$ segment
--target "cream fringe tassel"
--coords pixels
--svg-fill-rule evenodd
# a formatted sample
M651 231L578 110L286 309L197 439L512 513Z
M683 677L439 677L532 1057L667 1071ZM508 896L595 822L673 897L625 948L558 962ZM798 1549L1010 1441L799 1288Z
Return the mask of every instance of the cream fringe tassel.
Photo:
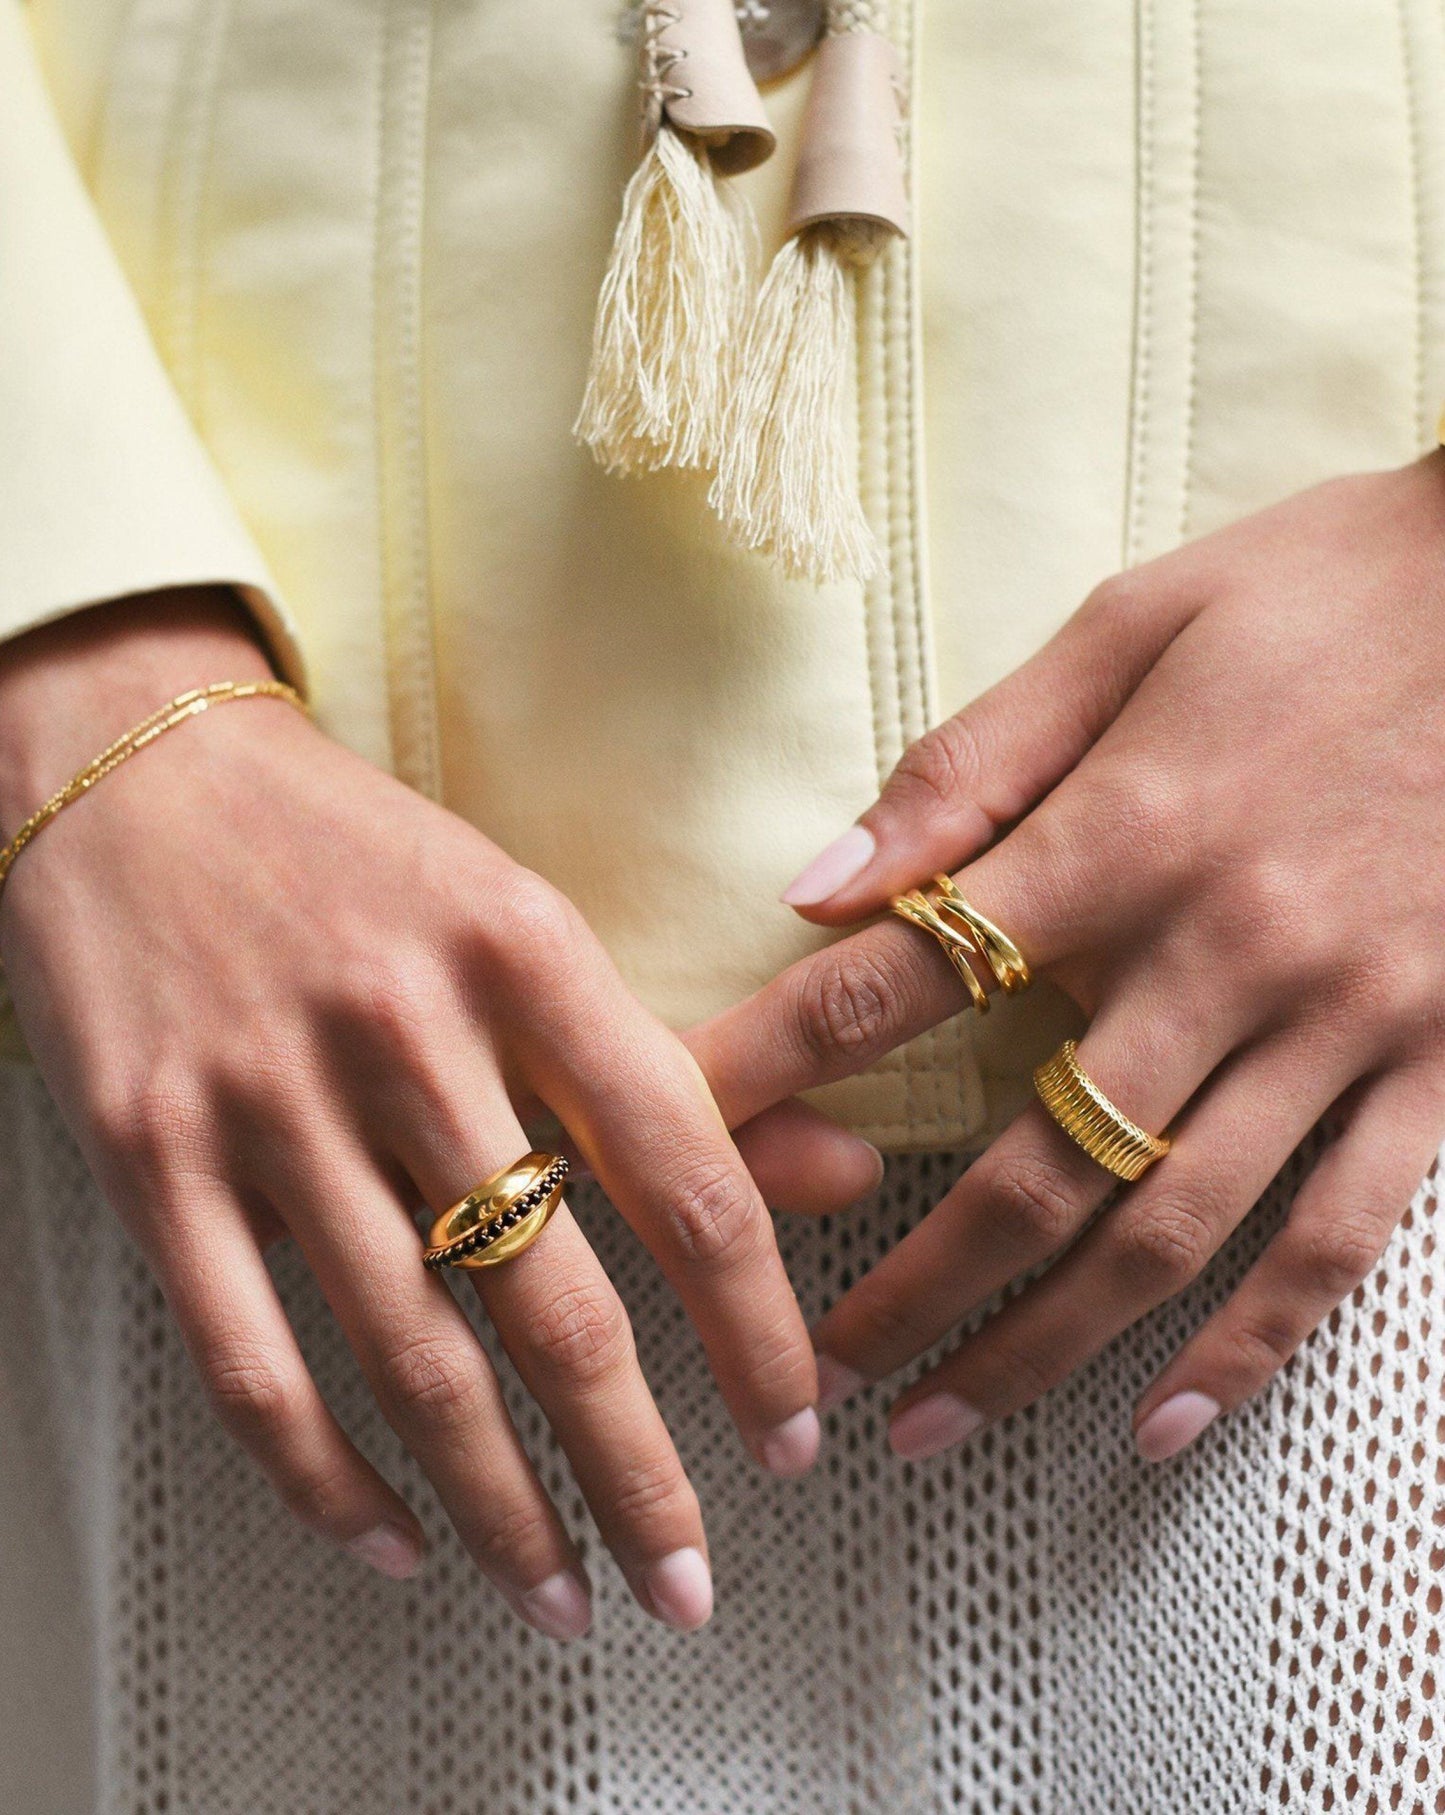
M755 232L746 208L717 177L704 147L664 123L628 185L598 305L587 384L573 432L610 471L629 473L667 467L713 467L721 454L726 402L733 383L755 266Z
M856 268L872 262L887 232L862 221L838 221L806 228L782 246L764 282L746 342L710 501L730 533L744 545L777 558L789 575L819 583L848 577L866 579L875 571L881 555L858 496L854 439L849 433Z

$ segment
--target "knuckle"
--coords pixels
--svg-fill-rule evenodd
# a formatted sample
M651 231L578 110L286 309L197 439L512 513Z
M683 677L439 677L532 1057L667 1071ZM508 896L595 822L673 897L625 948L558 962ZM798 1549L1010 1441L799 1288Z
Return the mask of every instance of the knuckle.
M511 1573L508 1567L514 1559L534 1556L550 1549L552 1539L552 1526L545 1503L540 1500L509 1499L488 1500L470 1511L462 1533L467 1549L479 1561L501 1567L505 1573Z
M1379 1224L1370 1216L1358 1212L1323 1218L1300 1229L1294 1237L1304 1274L1323 1292L1336 1300L1344 1300L1364 1281L1379 1260L1384 1245Z
M1137 570L1124 569L1111 574L1096 584L1085 598L1076 617L1087 617L1100 627L1115 623L1121 626L1132 622L1153 595L1147 582Z
M1030 1251L1050 1252L1063 1246L1075 1232L1084 1214L1077 1183L1065 1172L1038 1156L1001 1165L985 1182L985 1193L991 1212L1011 1230L1014 1238Z
M889 1370L921 1354L943 1334L930 1324L908 1294L894 1290L869 1290L865 1283L855 1288L849 1308L849 1351Z
M719 1160L697 1160L673 1178L663 1198L664 1215L674 1244L687 1262L708 1265L745 1258L751 1251L761 1223L759 1208L730 1168Z
M139 1176L153 1181L172 1171L196 1145L206 1116L196 1082L187 1076L169 1077L156 1070L143 1080L97 1092L87 1112L91 1126L108 1156Z
M631 1328L619 1299L611 1287L600 1281L578 1283L562 1290L534 1312L527 1334L527 1341L543 1364L575 1383L606 1379L630 1363L635 1349Z
M828 947L802 973L794 1012L807 1052L826 1067L842 1063L857 1065L885 1049L888 1041L890 992L877 962L854 947L845 957Z
M1067 1367L1058 1360L1050 1361L1030 1344L1004 1329L995 1329L988 1337L989 1372L1000 1384L1000 1398L1017 1405L1030 1403L1055 1387L1067 1375Z
M674 1528L686 1522L696 1523L699 1514L696 1497L674 1458L667 1456L647 1460L636 1458L630 1461L610 1497L609 1510L614 1521L629 1528L666 1526Z
M1112 846L1129 850L1134 865L1141 863L1156 876L1173 876L1186 865L1200 845L1197 837L1198 797L1189 777L1167 758L1146 759L1138 752L1084 767L1076 774L1092 795L1080 824L1108 827Z
M349 1468L344 1466L309 1465L284 1469L273 1479L277 1496L285 1510L308 1527L325 1531L334 1526L354 1498L355 1481Z
M966 714L959 714L934 728L906 748L895 765L888 786L889 793L909 796L927 807L953 811L977 790L983 773L982 757L974 727Z
M273 1359L259 1352L215 1358L201 1370L210 1405L224 1428L246 1447L261 1441L273 1442L279 1431L291 1423L294 1409L293 1387L281 1366Z
M488 896L485 923L479 930L485 961L499 974L532 983L540 972L554 975L560 956L576 949L579 938L588 932L585 921L567 897L535 873L518 865L503 885Z
M1229 1345L1235 1361L1235 1371L1251 1390L1268 1380L1288 1361L1298 1344L1299 1337L1283 1319L1266 1321L1256 1316L1230 1330Z
M451 987L440 967L424 954L393 953L348 966L347 987L351 1018L360 1022L370 1036L389 1053L408 1057L426 1053L451 1005Z
M1139 1212L1121 1217L1113 1234L1112 1247L1115 1265L1126 1277L1141 1284L1147 1291L1175 1292L1197 1277L1215 1248L1212 1221L1207 1205L1178 1194Z
M1357 1007L1366 1020L1399 1045L1419 1052L1438 1046L1445 1017L1445 1001L1439 988L1437 955L1414 948L1393 951L1388 966L1372 965L1364 987L1356 997Z
M379 1394L388 1408L403 1418L450 1423L458 1421L475 1400L478 1377L477 1361L452 1341L429 1334L414 1337L392 1348L381 1361Z
M1301 887L1299 880L1286 865L1257 858L1234 866L1229 875L1227 909L1231 940L1244 968L1254 975L1290 981L1332 976L1337 983L1343 973L1335 962L1339 954L1323 945L1321 924L1308 910L1313 891Z

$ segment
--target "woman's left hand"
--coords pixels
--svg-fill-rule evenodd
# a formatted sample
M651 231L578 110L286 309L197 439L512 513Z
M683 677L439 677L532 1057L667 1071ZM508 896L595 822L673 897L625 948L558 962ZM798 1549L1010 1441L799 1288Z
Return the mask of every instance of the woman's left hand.
M1402 468L1332 481L1103 583L1035 658L905 752L879 800L789 888L783 899L823 926L856 922L942 869L1088 1014L1078 1062L1135 1123L1173 1134L1173 1150L1091 1222L1116 1183L1033 1102L891 1253L829 1310L815 1331L827 1405L915 1360L1017 1275L1060 1256L903 1395L891 1413L890 1444L903 1457L926 1457L1030 1402L1203 1270L1318 1118L1335 1106L1340 1128L1239 1288L1171 1360L1135 1409L1135 1440L1146 1459L1167 1457L1263 1386L1313 1328L1371 1272L1445 1132L1445 451ZM797 1090L857 1071L965 1004L963 985L927 934L892 915L802 961L688 1036L730 1124Z

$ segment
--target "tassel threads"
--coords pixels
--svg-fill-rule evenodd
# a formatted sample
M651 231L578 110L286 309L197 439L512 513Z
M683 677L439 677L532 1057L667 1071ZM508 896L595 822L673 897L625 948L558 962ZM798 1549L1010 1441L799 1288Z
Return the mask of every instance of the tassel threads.
M746 547L775 557L790 576L819 583L849 577L867 579L877 568L881 554L858 495L855 451L848 423L854 317L852 292L856 267L870 263L887 233L868 222L831 222L803 229L781 248L763 285L747 339L719 467L708 498L730 533Z
M882 559L859 495L856 451L849 430L858 275L871 267L890 238L907 235L908 213L902 143L901 86L893 46L883 34L882 0L828 0L828 34L818 51L792 191L789 235L762 286L710 501L733 537L776 559L790 575L815 581L870 578Z
M610 471L632 472L667 467L713 467L719 455L726 404L754 277L756 236L749 213L721 178L750 169L770 156L776 141L746 64L734 0L642 0L639 85L644 129L644 158L628 185L599 300L587 382L574 433Z
M629 183L598 303L587 382L574 433L610 471L629 473L668 467L711 467L720 455L725 405L744 322L755 257L747 215L721 186L703 146L663 124Z

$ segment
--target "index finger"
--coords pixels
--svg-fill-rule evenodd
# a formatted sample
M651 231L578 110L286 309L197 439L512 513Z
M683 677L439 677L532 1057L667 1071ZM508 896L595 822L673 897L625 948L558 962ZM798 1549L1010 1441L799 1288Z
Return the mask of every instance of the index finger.
M688 1031L686 1038L729 1125L737 1125L786 1096L860 1072L903 1043L969 1006L970 993L931 934L889 914L793 963L748 997ZM1071 954L1089 939L1105 866L1098 844L1077 838L1068 783L1003 840L954 877L971 903L1014 938L1035 971ZM975 972L988 991L996 991L997 981L980 965Z
M690 1315L734 1421L756 1458L774 1472L790 1476L804 1472L815 1460L819 1439L816 1365L806 1325L781 1261L771 1217L724 1124L701 1071L683 1044L620 988L610 992L603 1016L569 1016L563 1025L553 1021L533 1057L532 1082L574 1139L608 1195L653 1255Z

